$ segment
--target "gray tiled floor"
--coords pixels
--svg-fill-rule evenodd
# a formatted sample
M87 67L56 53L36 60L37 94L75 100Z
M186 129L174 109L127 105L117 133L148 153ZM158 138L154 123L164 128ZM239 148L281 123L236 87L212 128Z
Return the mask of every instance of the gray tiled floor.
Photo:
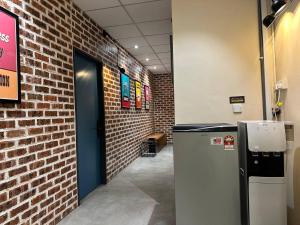
M139 158L107 185L99 188L92 193L82 202L81 206L64 219L59 225L175 225L174 177L173 170L173 151L172 146L168 146L154 158Z

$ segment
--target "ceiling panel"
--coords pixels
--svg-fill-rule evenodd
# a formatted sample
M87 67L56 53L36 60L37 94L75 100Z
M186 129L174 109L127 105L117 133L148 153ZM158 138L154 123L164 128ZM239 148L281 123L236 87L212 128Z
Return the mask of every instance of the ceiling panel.
M159 53L157 54L160 59L170 59L171 57L171 53Z
M150 60L148 61L144 61L143 64L147 66L149 66L160 65L161 63L161 61L159 60Z
M120 0L122 4L126 5L129 4L135 4L147 2L154 1L152 0Z
M155 65L153 66L147 66L148 69L152 72L157 74L162 73L166 73L165 67L162 65Z
M170 70L171 59L170 54L170 35L172 34L171 13L171 0L75 0L75 3L81 8L97 23L102 27L128 51L144 65L148 67L155 74L165 73ZM133 47L137 44L138 48Z
M170 64L171 60L171 58L162 58L164 59L160 59L163 64Z
M130 38L124 39L119 39L117 40L123 47L128 48L132 48L136 45L140 46L138 47L148 46L149 46L149 45L145 39L145 38L141 36L141 37Z
M99 10L89 11L86 13L99 24L103 27L114 26L115 26L133 23L131 19L126 12L123 7L116 7L114 8L103 9Z
M142 62L146 62L147 57L149 60L159 60L159 59L156 54L152 53L154 54L145 54L136 56L137 59Z
M162 64L164 65L166 69L170 70L171 68L171 60L169 60L169 62Z
M137 24L137 25L141 31L144 35L150 35L167 34L171 34L172 32L172 27L171 20L161 20L163 21L159 21L142 23Z
M129 52L135 56L149 54L154 54L154 53L151 47L145 46L143 47L139 47L138 49L132 48L128 49Z
M166 68L166 69L171 70L171 64L164 64Z
M107 8L111 7L120 6L120 2L117 0L74 0L75 4L85 11L88 10L92 10L96 9Z
M167 71L163 68L161 69L153 70L149 70L153 73L156 74L165 74L169 72Z
M135 25L122 25L124 26L119 26L107 28L106 30L110 35L116 39L121 39L128 38L137 37L141 36L141 34Z
M154 48L155 53L169 53L170 51L170 46L168 45L158 45L156 46L152 46L153 50Z
M147 36L145 37L149 44L152 45L164 45L166 44L170 45L170 35L168 34L164 34L166 35L157 35Z
M139 4L129 5L125 6L126 9L129 13L136 23L156 20L165 19L171 18L171 11L170 2L167 0L162 0L160 1L156 1L143 3Z

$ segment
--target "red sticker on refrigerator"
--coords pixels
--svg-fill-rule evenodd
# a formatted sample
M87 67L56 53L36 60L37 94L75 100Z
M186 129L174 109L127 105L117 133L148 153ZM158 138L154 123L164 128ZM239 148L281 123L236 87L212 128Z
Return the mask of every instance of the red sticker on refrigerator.
M224 141L224 149L227 150L235 150L234 146L235 140L235 138L233 136L229 135L227 136L225 136Z

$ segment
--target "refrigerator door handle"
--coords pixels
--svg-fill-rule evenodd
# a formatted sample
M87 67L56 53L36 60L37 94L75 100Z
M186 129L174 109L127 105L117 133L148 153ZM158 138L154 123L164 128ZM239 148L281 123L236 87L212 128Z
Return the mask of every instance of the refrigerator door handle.
M246 172L245 171L243 168L240 168L240 174L243 176L245 176Z

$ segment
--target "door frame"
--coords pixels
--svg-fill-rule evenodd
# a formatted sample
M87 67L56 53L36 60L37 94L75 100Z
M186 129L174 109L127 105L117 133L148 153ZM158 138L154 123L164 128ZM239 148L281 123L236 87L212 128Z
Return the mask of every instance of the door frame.
M76 127L75 125L76 131L76 159L77 165L76 163L77 169L77 193L79 193L79 182L78 169L79 171L78 164L78 138L77 134L78 126L77 113L76 90L76 85L75 62L75 55L77 54L82 56L94 62L95 62L98 76L97 77L97 84L99 104L99 119L102 132L99 138L101 139L100 141L100 145L101 153L100 151L101 160L100 158L101 166L100 170L101 176L101 184L107 184L107 179L106 156L106 138L105 115L105 107L104 88L103 67L103 63L94 57L88 54L83 51L76 48L73 48L73 74L74 93L75 115ZM78 201L78 205L80 205L80 201L78 197L77 199Z

